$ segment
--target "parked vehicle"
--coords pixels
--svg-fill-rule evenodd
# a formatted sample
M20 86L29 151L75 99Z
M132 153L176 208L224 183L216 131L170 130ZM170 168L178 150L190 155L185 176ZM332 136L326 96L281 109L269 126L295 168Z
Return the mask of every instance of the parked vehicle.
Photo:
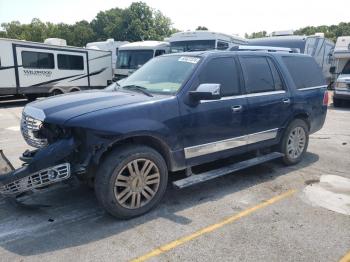
M153 59L123 81L120 87L117 82L102 91L88 91L54 97L28 104L24 109L21 125L22 134L28 144L39 149L32 151L26 151L22 157L25 162L24 167L0 176L0 194L11 196L66 179L74 175L88 181L93 181L98 200L109 213L120 218L129 218L143 214L159 203L167 187L168 176L174 171L186 170L188 177L174 182L175 187L181 188L200 183L254 165L281 157L286 165L295 164L302 160L308 147L309 135L321 129L326 117L328 98L325 81L319 67L313 58L307 55L278 52L244 51L207 51L164 55ZM260 152L258 156L236 163L193 175L194 168L213 161L243 154L249 152Z
M334 65L330 71L334 75L336 80L334 83L334 88L333 103L335 107L341 106L342 102L346 100L350 100L350 36L345 36L341 37L338 37L334 51Z
M0 39L0 95L24 95L30 99L34 99L39 96L53 95L93 88L103 88L112 82L111 52L74 47L64 45L66 42L59 39L50 39L45 43L40 43L8 39Z
M106 41L94 42L87 43L86 48L89 49L97 49L107 51L111 51L112 53L112 62L113 74L116 75L116 64L119 47L121 46L130 43L127 41L116 41L113 39L107 39Z
M212 50L214 49L221 50L228 50L234 46L238 45L242 45L248 42L243 38L236 36L220 33L208 31L200 31L193 31L179 32L172 35L166 40L170 42L171 53L194 51Z
M169 43L165 42L157 41L142 41L140 42L135 42L124 45L119 48L117 63L116 77L118 80L127 77L139 68L149 60L154 57L169 53Z
M324 75L330 86L332 82L332 77L329 71L333 61L333 57L334 43L330 40L324 37L324 35L319 33L311 36L285 35L260 38L250 39L248 45L267 46L286 47L291 48L301 53L307 54L311 56L315 59L317 63L322 69Z

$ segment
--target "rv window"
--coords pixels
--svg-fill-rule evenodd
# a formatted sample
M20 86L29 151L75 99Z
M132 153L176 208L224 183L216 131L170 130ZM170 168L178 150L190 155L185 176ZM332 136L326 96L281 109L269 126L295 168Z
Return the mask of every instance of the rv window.
M245 81L246 89L248 93L255 93L273 91L275 90L275 85L273 76L268 62L265 57L259 57L253 56L255 57L242 57L241 60Z
M326 84L323 74L320 67L312 57L304 56L306 57L290 56L284 56L283 60L290 74L293 79L296 86L299 89L311 87L321 86Z
M23 68L27 68L46 69L54 69L54 57L52 53L35 52L27 51L23 51L21 52L22 60L22 64Z
M227 50L229 48L229 44L225 42L218 41L217 44L217 49L220 50Z
M348 61L346 65L344 67L342 71L342 74L350 74L350 61Z
M233 58L229 57L223 57L221 58L215 58L207 63L199 76L200 83L210 83L221 84L221 90L222 96L226 96L239 95L240 93L240 83L239 76L236 64Z
M58 61L58 68L64 70L84 70L84 61L83 56L73 55L67 55L59 54L57 55Z
M155 53L155 57L158 56L165 54L165 50L156 50Z

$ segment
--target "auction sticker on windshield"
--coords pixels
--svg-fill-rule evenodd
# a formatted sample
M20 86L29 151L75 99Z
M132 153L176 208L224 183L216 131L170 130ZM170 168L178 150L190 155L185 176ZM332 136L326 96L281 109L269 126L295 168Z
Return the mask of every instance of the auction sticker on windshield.
M198 61L201 59L197 57L192 57L186 56L184 57L180 57L178 60L178 61L191 63L195 64L199 62Z

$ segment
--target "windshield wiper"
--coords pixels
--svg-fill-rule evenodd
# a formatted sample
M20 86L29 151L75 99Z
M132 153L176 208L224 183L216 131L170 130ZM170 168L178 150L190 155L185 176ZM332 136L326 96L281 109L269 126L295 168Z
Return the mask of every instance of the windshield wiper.
M153 95L147 91L147 88L141 86L135 85L125 85L127 86L123 86L122 88L128 90L134 90L132 91L140 92L150 97L153 97Z

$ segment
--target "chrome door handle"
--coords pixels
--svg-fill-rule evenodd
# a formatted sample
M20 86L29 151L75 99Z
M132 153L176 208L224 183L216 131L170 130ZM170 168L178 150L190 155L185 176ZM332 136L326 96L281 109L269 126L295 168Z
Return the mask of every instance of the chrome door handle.
M242 106L240 105L235 105L237 106L233 106L231 107L233 112L235 113L236 112L240 112L242 110Z
M285 104L290 104L291 100L288 98L286 98L281 101Z

